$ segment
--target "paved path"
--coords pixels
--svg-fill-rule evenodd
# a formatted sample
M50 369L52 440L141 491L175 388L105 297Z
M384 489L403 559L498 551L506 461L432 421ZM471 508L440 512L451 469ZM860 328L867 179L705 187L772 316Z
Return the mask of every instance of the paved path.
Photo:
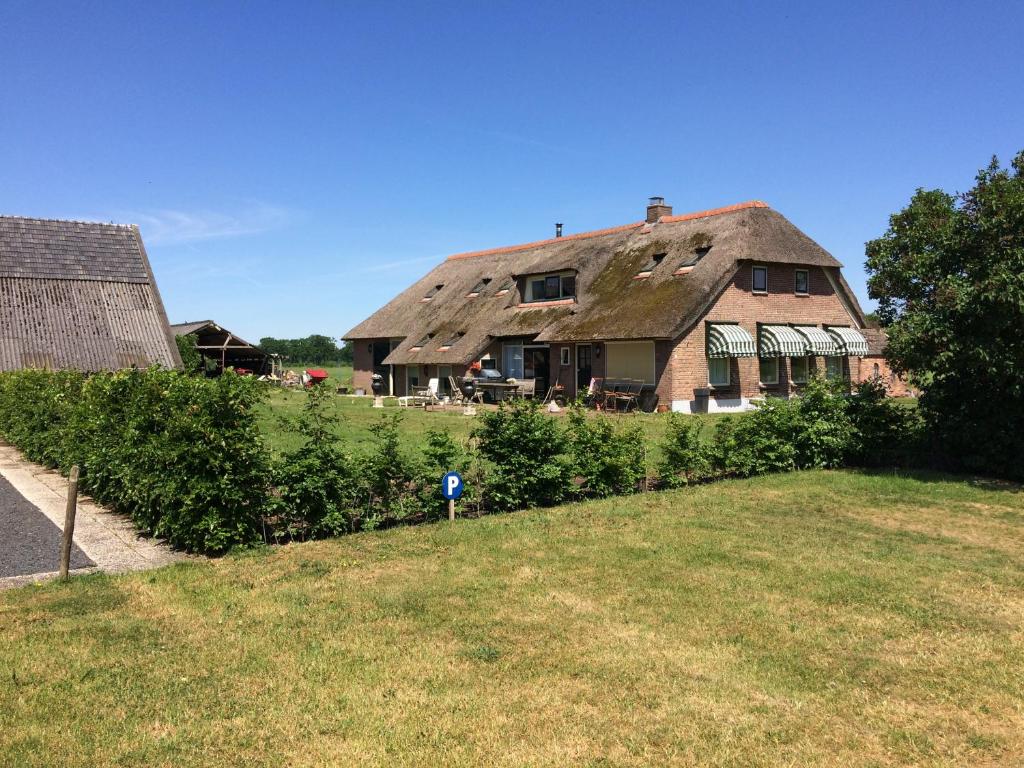
M60 532L63 525L68 480L55 472L25 461L13 447L0 442L0 588L53 577L58 566ZM72 566L115 572L149 569L187 558L175 552L158 540L140 536L128 519L103 508L84 495L79 498L74 537L79 559L72 558Z
M0 577L21 576L52 572L59 569L61 541L61 530L34 506L25 500L4 478L0 477ZM77 545L72 548L71 567L76 569L95 565Z

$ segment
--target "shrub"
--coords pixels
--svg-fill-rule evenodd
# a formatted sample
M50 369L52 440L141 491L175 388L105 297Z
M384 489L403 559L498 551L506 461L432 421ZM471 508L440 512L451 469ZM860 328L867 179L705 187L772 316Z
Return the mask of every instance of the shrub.
M565 447L565 438L553 420L541 412L537 401L517 400L510 403L502 402L497 410L482 414L472 434L478 439L480 453L489 463L486 476L486 499L496 509L500 510L557 504L568 496L571 483L571 471L562 458Z
M256 538L267 492L268 454L259 434L253 409L263 395L259 383L228 373L213 381L155 368L85 376L64 372L19 371L0 375L0 432L31 459L66 471L74 464L81 466L83 491L129 516L142 529L167 539L175 547L214 554Z
M568 414L566 436L572 475L583 480L576 492L579 496L601 497L634 493L646 476L646 450L643 433L639 426L617 430L608 418L603 416L588 417L583 409L573 406Z
M670 413L668 419L665 436L660 443L662 459L658 466L659 480L662 486L670 488L679 487L708 476L710 469L710 451L700 440L703 424L699 419L682 415L678 413Z
M887 387L881 378L875 377L859 384L849 402L848 411L853 429L853 436L848 457L849 462L863 466L883 466L909 463L920 449L922 427L920 415L916 409L907 407L887 396Z
M397 413L388 414L384 413L377 424L370 427L374 437L374 449L360 461L357 473L362 483L362 516L359 522L362 528L375 528L384 523L400 521L421 511L414 481L421 472L415 462L403 452L400 429L402 415Z
M304 538L339 534L351 529L353 513L357 495L351 470L352 458L341 449L335 429L340 419L329 407L331 396L326 386L320 385L306 389L307 399L294 427L302 439L301 448L284 455L275 467L274 478L277 494L271 505L273 516L270 521L275 534L282 532L289 538Z
M800 418L797 403L776 398L768 398L757 406L756 410L737 420L728 417L719 422L715 430L711 452L712 462L717 472L727 475L746 476L793 470L797 467L797 439L800 429Z
M795 420L795 443L797 451L796 464L798 468L833 468L841 466L851 450L854 440L854 429L847 412L848 402L844 381L827 381L819 377L813 377L808 383L801 395L796 401L798 416Z
M416 482L419 504L427 520L439 519L447 516L447 502L441 494L441 479L448 471L456 471L463 477L464 485L463 494L458 503L463 513L477 507L480 497L480 481L477 470L478 464L465 446L456 441L446 429L432 429L427 430L427 442L423 452L424 461L419 465L419 475Z

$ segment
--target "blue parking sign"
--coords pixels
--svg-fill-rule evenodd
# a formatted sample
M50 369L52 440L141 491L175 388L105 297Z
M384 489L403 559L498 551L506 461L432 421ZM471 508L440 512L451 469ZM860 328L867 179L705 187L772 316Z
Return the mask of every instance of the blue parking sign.
M464 483L459 473L453 471L445 474L442 479L442 493L444 498L450 500L459 499L463 493L464 487Z

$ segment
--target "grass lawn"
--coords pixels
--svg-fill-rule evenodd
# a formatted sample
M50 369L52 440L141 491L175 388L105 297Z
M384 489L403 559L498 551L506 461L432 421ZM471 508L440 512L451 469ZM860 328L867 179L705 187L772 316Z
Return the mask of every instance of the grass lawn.
M473 520L389 530L179 565L139 575L79 577L72 582L0 592L0 764L23 766L164 765L595 766L685 765L756 766L1019 765L1024 751L1024 496L1018 489L936 476L806 472Z
M453 406L445 410L426 412L421 408L398 408L396 398L385 398L385 410L390 413L400 411L403 417L402 430L407 436L410 450L423 445L428 428L447 428L454 437L467 439L476 419L463 415L461 408ZM260 408L260 422L261 430L272 449L278 452L295 449L302 441L282 424L282 420L298 415L306 399L304 391L276 389L271 390L268 400ZM351 446L360 447L371 441L370 427L379 421L382 411L372 408L372 397L336 396L336 414L342 418L337 431ZM659 454L657 443L663 438L667 417L663 414L630 413L610 416L617 423L625 426L639 423L647 436L648 462L651 466L657 461ZM723 418L722 413L690 417L706 421L703 437L710 439L714 422ZM562 414L552 418L563 418Z

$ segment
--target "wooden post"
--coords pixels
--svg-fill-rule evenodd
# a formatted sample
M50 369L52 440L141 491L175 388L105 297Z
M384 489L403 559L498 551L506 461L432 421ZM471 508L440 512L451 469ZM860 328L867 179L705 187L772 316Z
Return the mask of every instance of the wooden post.
M449 521L454 522L455 518L455 499L448 499L448 513Z
M68 493L66 505L65 521L62 538L62 547L59 576L63 580L68 580L76 512L79 476L79 465L73 465L69 477Z

